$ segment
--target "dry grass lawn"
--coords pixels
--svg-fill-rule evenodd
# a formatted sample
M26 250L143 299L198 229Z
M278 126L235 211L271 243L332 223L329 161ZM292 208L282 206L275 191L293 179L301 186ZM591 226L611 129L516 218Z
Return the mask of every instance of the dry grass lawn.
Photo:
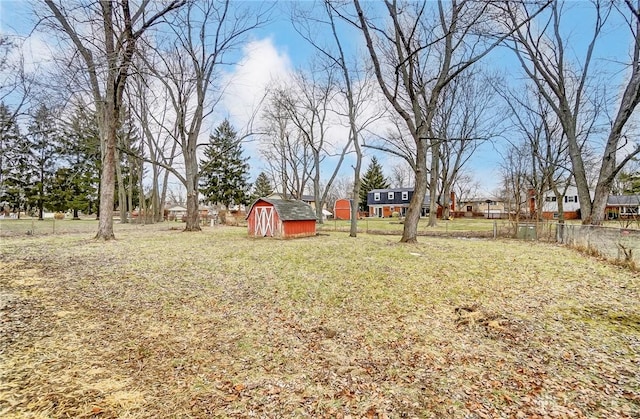
M640 417L640 281L637 274L555 245L525 242L422 237L417 245L398 244L398 237L363 235L353 240L344 233L325 233L318 237L295 240L249 239L244 229L219 227L192 234L170 229L173 223L122 229L113 243L93 242L88 234L0 237L0 416L8 418L83 417L109 418L276 417L594 417L611 418Z

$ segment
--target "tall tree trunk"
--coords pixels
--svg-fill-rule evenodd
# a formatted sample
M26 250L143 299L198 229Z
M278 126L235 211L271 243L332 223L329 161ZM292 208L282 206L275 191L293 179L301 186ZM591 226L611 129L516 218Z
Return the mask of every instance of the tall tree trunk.
M140 217L140 221L142 224L146 224L148 215L147 210L145 193L144 192L144 161L140 158L138 168L140 174L139 179L139 202L138 200L139 212L138 217Z
M120 223L124 224L128 223L127 210L127 199L122 172L122 168L120 164L116 164L116 180L118 192L118 199L119 197L118 205L120 217ZM116 155L115 159L118 163L120 160L120 156L118 151L116 149Z
M428 227L436 227L437 223L437 213L438 205L437 201L438 189L438 181L440 177L440 171L439 167L440 159L440 139L432 139L430 148L432 152L430 173L429 180L429 218Z
M133 162L133 157L129 156L128 158L129 162L129 170L128 187L126 192L127 196L127 209L130 218L133 211L133 196L134 184L133 180L135 171L135 165ZM140 217L140 214L137 216Z
M165 170L164 174L163 183L161 192L159 196L156 194L155 198L157 201L157 207L158 221L164 220L164 206L166 201L168 189L168 184L169 172Z
M426 156L426 150L427 148L425 143L426 139L419 134L415 140L417 145L416 152L416 158L415 181L414 193L407 208L406 217L404 221L404 225L403 234L400 241L407 243L417 243L417 230L427 189L428 184L426 175L427 171Z
M198 164L195 147L191 150L186 150L185 154L185 175L187 194L187 204L186 225L184 231L202 231L199 222L199 213L198 209L199 205L198 200L199 193L198 188ZM186 162L189 158L189 163Z
M450 187L450 183L445 181L443 186L442 197L442 219L447 221L450 217L450 192L451 194Z
M97 233L94 239L108 240L115 239L113 227L113 217L115 190L115 169L116 129L115 124L109 124L110 126L105 127L104 133L103 144L102 169L100 187L99 223ZM104 123L108 125L108 121L114 121L114 111L112 101L107 100L104 106ZM113 97L107 93L107 98Z
M357 228L359 209L358 200L359 200L361 185L361 174L360 176L362 161L362 154L357 136L354 136L354 146L356 153L356 163L354 167L353 199L351 201L351 214L350 237L357 237ZM355 124L352 124L352 129L354 128Z

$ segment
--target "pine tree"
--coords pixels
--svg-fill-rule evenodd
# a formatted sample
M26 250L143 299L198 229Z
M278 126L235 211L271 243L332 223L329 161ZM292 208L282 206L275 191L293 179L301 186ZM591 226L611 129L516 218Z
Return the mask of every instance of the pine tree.
M33 182L27 190L27 199L32 206L38 209L38 218L43 220L44 203L54 175L56 158L58 154L60 137L55 118L51 110L45 105L40 105L33 116L28 128L27 138L30 145L29 166Z
M26 210L26 201L27 189L31 182L28 169L28 161L29 147L25 139L21 134L17 122L9 109L4 103L0 103L0 211L5 211L7 210L16 211L19 215L21 210Z
M252 196L252 202L259 198L271 195L273 193L273 189L270 181L267 175L263 171L257 176Z
M210 142L204 150L205 159L201 160L200 191L205 197L205 202L223 204L227 209L232 205L248 204L250 184L247 183L249 169L248 158L242 158L242 147L235 131L228 120L224 120L210 137Z
M378 162L374 155L364 175L361 180L360 194L359 198L360 198L359 208L363 211L368 211L367 198L367 193L374 189L384 189L389 188L389 183L383 174L382 167Z
M71 173L71 180L75 193L72 200L68 201L66 209L71 209L74 213L74 218L78 218L78 211L89 213L98 208L98 194L101 164L100 140L95 113L88 113L79 107L64 128L64 133L61 144L61 154ZM58 178L65 178L64 173L59 173ZM57 178L58 183L62 180Z

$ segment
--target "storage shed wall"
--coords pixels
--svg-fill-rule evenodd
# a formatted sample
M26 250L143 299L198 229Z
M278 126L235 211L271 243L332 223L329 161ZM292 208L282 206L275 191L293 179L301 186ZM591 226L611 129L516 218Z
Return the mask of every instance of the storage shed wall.
M261 201L255 204L251 209L251 211L247 218L248 226L248 233L252 236L256 236L257 229L255 216L256 208L261 207L271 207L273 210L272 214L274 227L273 236L277 237L281 235L281 223L278 214L273 205L267 202Z
M316 224L315 220L291 220L282 222L283 237L295 237L312 236L316 234Z
M334 218L342 220L348 220L351 218L351 214L350 201L347 199L341 199L337 200L334 206Z

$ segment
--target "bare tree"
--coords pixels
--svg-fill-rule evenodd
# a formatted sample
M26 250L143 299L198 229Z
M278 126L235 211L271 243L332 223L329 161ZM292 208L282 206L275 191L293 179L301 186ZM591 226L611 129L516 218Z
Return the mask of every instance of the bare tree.
M531 160L527 151L528 143L523 140L521 144L515 144L508 148L502 156L501 170L502 178L502 198L505 202L510 219L517 224L521 218L526 212L526 208L529 185L528 181L531 170Z
M391 169L391 174L389 177L390 182L393 188L402 188L409 187L411 179L412 171L410 167L405 164L401 163L396 163Z
M225 0L207 0L198 2L191 2L169 23L172 31L168 38L169 45L164 50L157 49L154 63L147 59L147 66L163 85L168 95L175 117L171 126L165 126L165 132L170 135L177 144L184 164L184 172L170 165L162 164L185 186L187 193L187 211L185 231L200 231L198 206L199 202L198 184L200 175L197 151L198 147L208 144L208 141L198 142L205 119L210 116L221 98L224 87L219 84L220 68L231 61L230 53L238 48L246 39L249 33L266 22L268 10Z
M0 103L9 103L11 110L11 118L17 118L24 114L24 108L28 106L29 102L33 95L33 89L35 85L34 75L28 73L26 69L21 47L12 37L0 34ZM0 131L0 139L2 132Z
M284 110L296 131L300 134L306 149L310 151L311 163L307 168L309 172L308 176L312 183L317 219L322 223L322 210L324 201L329 188L339 169L344 158L345 150L340 153L338 162L335 166L331 177L321 191L321 165L331 153L332 146L328 140L330 106L334 93L334 71L330 68L326 71L318 70L312 68L310 72L306 73L299 71L294 74L292 86L286 95L280 95L280 109Z
M313 159L309 143L304 141L303 134L297 126L293 123L287 103L293 102L289 88L283 86L270 88L267 94L267 105L262 115L263 130L261 152L268 164L268 171L273 179L275 185L280 185L281 191L285 199L290 196L298 198L303 194L310 179L311 167Z
M468 173L464 171L459 172L455 184L454 182L453 190L457 198L458 202L466 202L473 198L477 197L481 186L479 181L473 177L471 173Z
M625 130L634 111L640 100L640 6L629 0L625 0L624 5L616 2L594 0L592 4L594 19L588 44L580 59L570 39L565 36L564 25L568 18L565 12L566 2L554 2L544 20L537 20L535 24L519 28L514 31L511 46L519 60L524 71L534 83L559 120L566 138L581 210L583 224L599 224L603 219L607 198L616 176L628 161L640 152L640 145L635 144L628 148L628 139ZM631 53L627 68L627 79L621 87L622 93L609 125L597 166L599 172L592 200L590 193L587 166L577 129L582 118L589 118L589 105L594 99L590 92L595 90L590 84L595 76L593 59L598 42L606 29L609 16L616 9L624 17L632 38ZM528 3L507 3L506 8L512 27L524 16L531 15Z
M99 115L98 122L102 147L102 163L99 224L96 239L109 240L115 238L113 230L113 215L117 133L120 124L121 110L124 91L138 41L143 34L169 12L182 6L185 0L176 0L165 3L143 1L132 6L128 0L101 0L97 3L86 3L72 4L67 1L44 0L53 15L49 22L58 30L71 40L84 65L94 103ZM78 11L92 19L87 22L84 18L79 20ZM94 29L87 32L83 31L88 23ZM149 10L152 5L161 6L156 10Z
M369 71L363 71L359 64L361 60L357 57L348 57L345 51L343 36L339 35L339 17L345 14L339 2L325 0L314 3L314 7L320 3L322 11L317 17L314 13L315 7L303 12L299 7L294 14L293 22L297 30L320 54L327 67L336 69L336 83L338 87L338 95L342 97L344 104L343 109L333 109L339 116L346 119L349 130L347 141L342 151L341 160L347 152L353 152L355 156L353 190L351 195L358 197L360 193L361 181L360 175L363 155L360 142L362 133L368 125L380 117L376 112L365 117L369 100L371 83L368 82ZM351 218L350 237L357 237L358 203L354 198L351 208ZM323 43L315 34L318 26L321 30L328 28L330 35ZM337 169L332 175L332 180L337 175Z
M564 222L564 214L562 206L562 198L570 185L572 176L567 148L567 141L557 117L546 101L535 88L527 84L527 88L518 92L508 91L500 92L508 106L510 110L510 119L513 123L514 133L519 133L523 140L531 160L531 170L528 176L528 186L536 204L535 213L530 215L538 220L541 218L541 212L545 193L552 190L556 196L558 204L559 221ZM584 149L595 119L589 120L581 136L581 148Z
M504 40L508 34L499 34L491 40L484 36L492 33L493 2L481 2L462 0L451 0L447 7L442 0L435 3L426 1L414 2L384 1L388 17L381 27L370 11L365 11L358 0L354 0L357 17L353 23L359 27L365 38L367 47L379 85L385 97L404 124L415 146L415 158L412 165L415 176L414 194L409 205L405 221L402 242L416 242L418 224L425 194L429 185L431 199L429 225L436 225L436 203L434 198L437 194L438 168L442 139L437 136L433 124L436 109L446 86L486 55ZM431 180L427 180L427 153L431 154Z
M153 81L152 77L146 77L146 72L142 63L138 61L137 66L138 70L133 76L134 83L129 86L128 97L132 104L131 108L139 123L144 146L142 155L141 164L145 162L151 164L151 187L149 191L149 207L150 215L145 214L145 219L154 222L164 221L164 204L166 200L170 171L165 167L173 167L177 156L177 142L173 140L173 136L167 133L163 127L171 126L170 120L171 106L165 90L155 88L149 84L149 80Z
M482 71L470 69L461 77L457 78L446 86L434 118L434 130L437 136L442 139L440 155L440 165L437 172L429 175L439 177L439 189L437 197L434 197L443 209L442 214L443 219L449 219L451 191L461 172L479 146L497 134L498 118L495 108L495 90L492 86L500 85L500 81L497 77L489 75Z

